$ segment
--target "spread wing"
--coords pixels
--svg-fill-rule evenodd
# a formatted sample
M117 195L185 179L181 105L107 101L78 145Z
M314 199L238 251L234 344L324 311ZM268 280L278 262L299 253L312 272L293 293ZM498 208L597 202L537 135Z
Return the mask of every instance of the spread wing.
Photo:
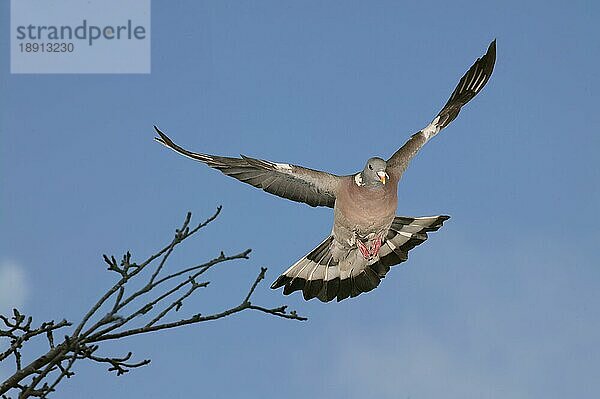
M457 86L447 102L442 109L429 125L412 136L387 162L387 172L394 178L399 179L407 167L410 161L424 144L430 139L451 123L458 115L462 107L478 94L486 84L490 77L494 67L496 56L496 41L494 40L489 46L485 55L477 60L460 80Z
M241 158L224 157L191 152L179 146L155 126L155 130L159 136L155 140L178 153L190 158L204 163L210 167L220 170L224 174L261 189L269 193L298 202L302 202L314 207L319 206L333 207L335 202L337 190L341 177L331 174L285 163L279 163L251 158L241 155Z

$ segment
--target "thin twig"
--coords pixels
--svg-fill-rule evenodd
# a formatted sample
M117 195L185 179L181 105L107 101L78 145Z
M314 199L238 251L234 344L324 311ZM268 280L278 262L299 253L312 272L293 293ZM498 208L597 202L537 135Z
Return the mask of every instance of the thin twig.
M261 281L265 278L265 273L266 275L267 268L261 266L261 270L255 281L252 285L245 299L244 298L244 303L249 303L249 301L256 288Z
M70 371L74 364L77 359L76 355L73 355L69 360L67 366L63 368L61 368L61 372L54 382L49 386L47 390L40 398L46 398L48 394L54 392L56 387L65 377L70 378L74 373Z
M32 327L32 317L23 315L15 309L11 318L0 314L0 338L10 340L10 347L0 354L0 362L12 355L15 359L15 373L0 385L0 398L5 399L9 391L17 389L19 398L38 397L44 398L53 393L61 381L74 375L73 368L76 361L86 359L95 363L110 364L109 370L121 375L132 369L147 365L151 360L131 361L132 353L120 357L95 355L101 342L216 320L241 312L248 309L287 319L306 320L294 311L288 313L286 306L269 308L250 303L252 296L265 276L267 269L262 268L240 304L217 313L205 315L197 314L170 321L166 318L180 310L184 303L198 288L207 287L209 282L197 282L197 278L217 264L240 259L247 259L251 249L227 257L222 251L219 256L202 264L174 271L162 277L158 277L167 268L171 255L179 244L213 221L221 212L220 206L213 215L190 230L191 213L187 214L183 223L168 244L139 264L132 262L131 255L128 251L118 263L114 256L103 256L109 271L117 273L118 279L85 314L70 335L65 335L62 342L55 342L55 332L72 325L65 320L56 323L52 321L44 322L38 327ZM26 343L39 336L46 336L50 350L23 366L21 350ZM141 278L136 278L145 269L152 270L148 281L138 288L130 286ZM140 297L146 298L142 304L132 310L128 305ZM140 325L141 315L148 315L150 320ZM111 306L106 304L109 298L113 298ZM101 313L101 309L106 309L106 313Z

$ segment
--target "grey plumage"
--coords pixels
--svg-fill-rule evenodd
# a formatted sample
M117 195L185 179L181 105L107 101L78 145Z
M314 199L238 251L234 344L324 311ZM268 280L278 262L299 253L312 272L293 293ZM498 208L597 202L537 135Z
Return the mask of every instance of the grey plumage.
M272 284L272 288L284 287L284 294L288 294L301 289L306 300L317 297L322 301L327 302L337 298L338 301L364 293L376 288L389 271L390 267L406 261L410 250L424 242L428 237L427 233L437 231L450 216L438 216L418 218L403 217L399 216L395 218L387 233L385 242L382 246L377 260L369 263L361 270L355 269L356 273L347 273L345 278L340 277L338 263L332 260L329 249L334 237L330 236L306 256L291 267L285 272Z
M422 147L426 142L438 133L457 117L462 107L483 89L491 76L495 64L496 56L496 39L490 44L486 53L483 57L477 59L467 72L461 79L448 100L442 109L430 124L420 131L416 133L397 151L392 156L388 161L388 173L395 175L399 179L407 168L410 161Z
M386 180L390 178L386 171L387 166L386 161L378 157L373 157L368 160L363 170L360 175L361 184L365 187L375 188L383 186Z
M223 173L272 194L298 202L302 202L312 206L322 206L333 207L335 202L335 190L341 177L332 174L294 165L278 163L253 158L242 155L238 158L218 156L192 152L177 145L171 139L155 126L156 133L160 136L155 138L156 141L177 152L192 159L202 162L213 168L218 169Z
M411 160L423 145L455 119L462 107L484 88L492 73L496 57L496 43L494 39L483 57L478 59L461 79L447 102L431 123L414 135L386 161L379 157L370 158L361 172L351 175L341 176L284 163L279 163L242 156L238 158L225 157L192 152L180 147L156 127L157 141L177 152L205 164L241 181L275 195L312 206L325 206L334 208L333 232L314 249L284 272L272 285L273 289L283 287L284 295L301 289L305 300L316 298L327 303L335 298L339 301L371 290L377 287L392 267L407 260L409 251L426 240L428 232L437 231L450 216L412 217L396 216L398 183Z

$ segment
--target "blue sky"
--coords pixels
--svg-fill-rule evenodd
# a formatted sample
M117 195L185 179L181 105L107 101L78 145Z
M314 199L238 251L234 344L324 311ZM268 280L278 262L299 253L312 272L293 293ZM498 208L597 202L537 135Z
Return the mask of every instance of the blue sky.
M262 284L254 300L268 305L288 304L311 319L303 324L247 313L218 322L129 340L106 348L153 359L152 365L117 378L98 366L80 363L77 377L61 386L60 398L155 397L251 397L506 398L591 398L600 396L600 312L600 270L598 266L600 173L597 163L600 146L598 4L592 1L420 2L213 1L152 2L152 73L148 75L10 75L7 1L0 6L2 26L0 73L0 310L16 304L36 318L77 319L113 281L100 260L103 253L118 255L129 249L140 260L168 240L189 209L199 221L223 204L223 217L182 247L171 267L214 257L222 250L231 252L253 247L252 260L229 264L210 275L213 284L185 307L192 314L238 303L261 265L269 267L269 282L329 233L333 213L273 197L176 155L153 142L152 124L157 124L181 144L198 151L227 155L243 154L346 174L356 172L370 156L388 157L413 133L427 124L445 102L461 76L494 38L498 40L497 68L484 91L465 108L451 126L429 143L412 163L399 188L399 214L419 216L446 213L453 217L373 292L341 303L304 302L299 294L286 297Z

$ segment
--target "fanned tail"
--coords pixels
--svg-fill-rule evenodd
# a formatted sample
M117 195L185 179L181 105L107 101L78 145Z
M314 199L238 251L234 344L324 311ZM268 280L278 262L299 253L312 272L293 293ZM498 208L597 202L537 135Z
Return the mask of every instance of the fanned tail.
M317 297L323 302L327 302L335 298L339 289L340 281L340 271L338 267L338 262L333 259L330 248L333 241L333 236L329 236L307 255L298 261L282 274L271 286L273 290L284 286L283 294L286 295L298 290L302 290L304 299L307 300Z
M331 248L333 241L333 236L329 236L307 255L298 261L288 269L270 286L273 290L284 286L283 295L288 295L297 290L302 290L304 299L308 300L316 298L324 302L329 302L335 298L339 301L370 291L376 288L389 271L391 266L404 262L408 259L408 252L428 238L427 233L438 230L450 216L441 215L429 217L409 217L397 216L394 220L376 259L366 263L358 249L351 250L344 264L350 263L352 267L340 269L340 264L332 257Z
M385 243L382 246L379 253L379 260L371 266L378 274L382 279L389 272L390 267L405 262L408 258L408 252L425 241L428 237L427 233L439 230L443 224L451 216L443 215L438 216L424 217L413 217L397 216L394 220L387 234Z

